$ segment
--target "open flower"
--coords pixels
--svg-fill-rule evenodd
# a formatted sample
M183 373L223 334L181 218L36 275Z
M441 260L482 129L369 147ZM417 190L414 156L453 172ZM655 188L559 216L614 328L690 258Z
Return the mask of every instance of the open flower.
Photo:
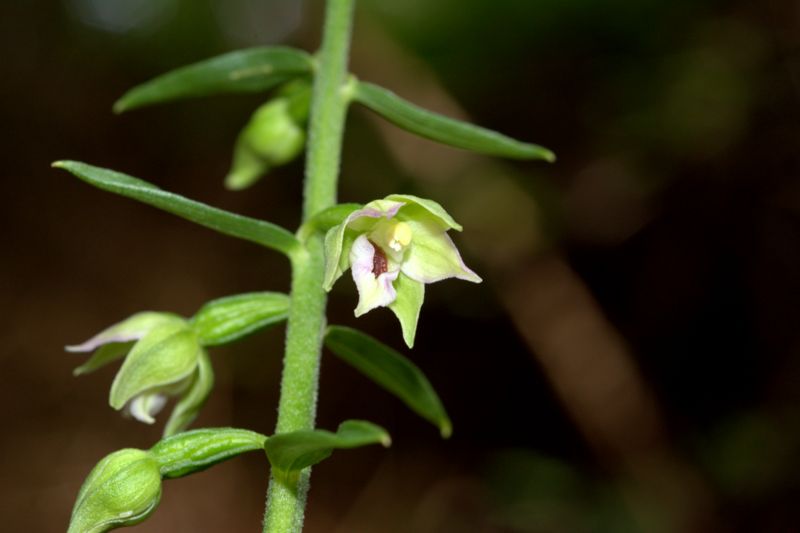
M112 326L80 345L65 347L69 352L94 352L91 358L83 365L75 369L74 373L78 375L91 372L119 358L125 359L112 384L109 399L110 406L117 410L123 410L138 420L152 425L154 417L164 406L169 396L180 397L163 432L168 435L181 431L194 419L213 386L213 373L208 356L200 344L194 332L183 318L168 313L142 312Z
M325 237L326 267L324 286L328 291L340 276L350 267L359 295L355 315L360 316L377 307L389 307L400 321L404 339L410 348L413 344L419 313L424 297L424 285L452 277L478 283L482 279L466 266L447 232L450 228L461 232L462 227L436 202L409 195L393 194L381 200L376 200L353 212L340 224L330 229Z

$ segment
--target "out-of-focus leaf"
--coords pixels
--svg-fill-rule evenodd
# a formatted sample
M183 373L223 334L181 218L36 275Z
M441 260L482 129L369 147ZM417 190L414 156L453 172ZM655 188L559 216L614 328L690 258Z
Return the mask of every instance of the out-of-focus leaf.
M332 352L379 385L395 395L415 412L438 427L443 437L448 438L452 431L452 424L438 396L430 383L420 369L404 356L373 338L354 329L340 326L329 326L325 338L325 344Z
M235 93L264 91L295 77L307 74L312 70L312 57L304 51L287 47L261 47L236 51L191 64L166 73L129 90L114 104L114 111L118 113L153 104L185 98L204 96L219 93Z
M161 475L165 478L176 478L204 470L218 463L249 451L263 449L264 443L267 438L263 435L247 430L232 428L205 428L181 433L162 439L150 449L149 454L158 463Z
M556 161L553 152L539 145L521 142L494 131L447 117L424 109L401 98L387 89L365 82L358 82L354 94L354 100L364 105L396 125L417 135L448 145L483 154L516 159L540 159L550 162Z
M336 433L323 430L303 430L275 435L267 440L264 446L270 462L275 469L284 475L296 472L321 461L330 456L334 449L342 449L359 447L372 444L381 444L387 448L391 443L390 435L382 428L369 422L356 420L348 420L341 424Z
M204 346L213 346L229 343L252 333L260 329L286 319L289 306L289 298L286 294L271 292L259 292L236 295L213 300L205 304L190 321L191 326Z
M131 198L181 217L224 234L253 242L289 255L299 247L299 241L287 230L271 223L235 214L165 191L150 183L118 172L75 161L59 161L52 164L54 167L66 170L82 180L103 190Z

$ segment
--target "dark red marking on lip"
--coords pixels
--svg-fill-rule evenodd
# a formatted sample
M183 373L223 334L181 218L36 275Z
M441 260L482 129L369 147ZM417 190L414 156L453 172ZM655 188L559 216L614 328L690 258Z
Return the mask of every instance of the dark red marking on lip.
M372 274L377 278L379 275L388 271L388 261L385 254L383 250L373 242L369 241L372 245L374 249Z

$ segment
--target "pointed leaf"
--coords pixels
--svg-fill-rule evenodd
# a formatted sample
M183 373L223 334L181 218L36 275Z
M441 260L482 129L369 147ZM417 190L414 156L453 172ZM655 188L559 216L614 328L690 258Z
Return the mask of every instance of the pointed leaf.
M286 319L289 306L289 298L286 294L271 292L260 292L243 294L216 299L205 304L190 321L190 325L197 334L200 341L204 346L214 346L232 342L267 326L277 323Z
M224 234L256 243L290 255L299 247L299 241L290 232L276 225L263 221L239 215L206 205L160 189L154 185L142 180L114 171L74 161L58 161L52 166L66 170L82 180L101 189L143 202Z
M251 431L233 428L205 428L181 433L162 439L150 449L149 454L158 463L161 474L164 478L176 478L204 470L218 463L246 452L263 449L266 436Z
M354 329L340 326L329 326L326 333L325 345L336 355L403 401L412 410L438 427L443 437L448 438L452 431L452 425L440 400L429 381L418 367L405 357L371 337Z
M207 399L214 385L214 374L210 358L206 352L202 351L200 355L195 376L188 390L176 404L164 429L163 436L168 437L183 431L192 423Z
M538 145L521 142L494 131L457 120L426 110L401 98L390 91L376 85L364 82L358 82L354 96L354 100L364 105L396 125L422 137L463 149L484 154L517 159L542 159L549 162L555 161L555 155L549 150Z
M163 74L126 92L114 105L114 111L118 113L145 106L178 99L204 96L219 93L240 93L264 91L295 77L310 73L312 66L312 57L304 51L286 47L262 47L236 51L191 64Z
M285 475L318 463L331 455L334 449L342 449L359 447L372 444L381 444L387 448L392 442L387 432L377 425L364 421L350 420L342 423L335 434L324 430L303 430L275 435L267 440L264 447L270 462L275 469Z

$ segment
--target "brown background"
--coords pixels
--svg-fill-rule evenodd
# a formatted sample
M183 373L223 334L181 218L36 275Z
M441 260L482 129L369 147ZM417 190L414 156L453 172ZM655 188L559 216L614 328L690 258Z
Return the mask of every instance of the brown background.
M315 469L307 521L309 532L572 532L797 531L798 458L797 406L800 189L798 183L800 9L794 1L442 0L438 2L365 0L358 7L352 70L422 104L551 147L560 157L556 166L481 158L412 138L359 109L351 111L344 153L341 200L363 202L398 191L437 198L467 227L458 239L468 263L487 280L479 286L449 281L429 287L413 358L432 380L454 420L455 434L448 442L392 398L328 355L323 360L319 426L332 429L345 418L367 418L391 430L393 448L341 452ZM190 314L210 298L253 290L286 290L289 270L281 257L94 189L48 166L53 159L70 158L114 168L219 207L296 227L302 162L279 169L245 195L221 188L235 134L264 95L222 96L113 116L109 107L125 89L170 68L239 47L283 42L314 50L321 3L286 0L31 0L0 5L2 155L3 182L0 359L0 513L4 531L64 531L80 482L99 458L120 447L149 447L161 431L122 418L105 404L114 369L74 379L70 372L82 359L61 349L143 308ZM258 531L267 476L266 459L253 453L196 476L166 483L161 508L138 531ZM196 425L248 427L269 434L275 421L282 341L281 327L213 352L218 384ZM346 278L331 294L330 321L357 326L401 349L399 328L388 311L352 318L355 296Z

